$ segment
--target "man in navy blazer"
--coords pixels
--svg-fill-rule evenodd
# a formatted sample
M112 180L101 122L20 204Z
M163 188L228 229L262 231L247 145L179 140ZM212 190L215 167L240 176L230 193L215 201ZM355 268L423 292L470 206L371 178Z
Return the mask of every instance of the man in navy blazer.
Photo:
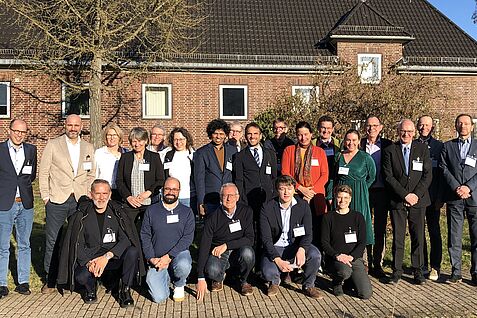
M8 295L7 280L10 242L10 238L14 225L16 230L16 237L18 253L17 263L19 284L14 290L19 293L27 296L31 293L29 287L31 258L30 237L33 223L34 203L32 184L36 177L37 161L37 151L36 146L24 142L28 130L25 121L19 119L15 119L10 122L9 131L9 140L0 143L0 255L0 298Z
M223 184L232 182L232 160L233 156L237 151L236 147L230 145L225 143L226 139L230 131L230 126L224 121L220 119L215 119L208 124L206 130L209 138L211 142L203 146L196 151L194 155L194 180L196 188L198 209L200 215L204 216L205 214L216 210L220 204L220 189Z
M466 114L460 114L455 121L455 127L459 137L445 142L441 155L441 160L440 165L443 175L448 187L444 192L447 205L448 243L448 248L452 272L449 282L456 283L462 280L461 266L462 244L462 235L465 215L467 216L469 224L469 233L471 240L471 266L470 270L472 277L472 282L477 285L477 163L477 141L472 138L472 134L474 127L471 116Z

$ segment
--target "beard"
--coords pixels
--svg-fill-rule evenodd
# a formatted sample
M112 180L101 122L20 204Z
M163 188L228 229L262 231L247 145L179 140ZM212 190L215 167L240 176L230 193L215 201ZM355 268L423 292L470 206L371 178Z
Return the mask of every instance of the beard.
M171 204L175 203L178 199L178 196L169 194L164 196L163 197L163 201L167 204Z

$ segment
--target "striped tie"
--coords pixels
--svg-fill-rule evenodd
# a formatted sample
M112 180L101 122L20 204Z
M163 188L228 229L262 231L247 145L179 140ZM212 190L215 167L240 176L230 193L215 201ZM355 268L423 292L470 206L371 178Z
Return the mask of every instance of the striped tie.
M260 167L260 158L258 153L258 149L257 148L253 148L254 152L253 151L253 156L258 166Z

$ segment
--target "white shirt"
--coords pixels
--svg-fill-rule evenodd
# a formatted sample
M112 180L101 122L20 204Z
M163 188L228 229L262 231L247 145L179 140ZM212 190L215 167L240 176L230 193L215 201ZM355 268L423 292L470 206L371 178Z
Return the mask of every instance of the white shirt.
M282 233L279 239L274 245L274 246L281 247L287 247L290 243L288 237L288 233L290 229L290 222L291 210L293 206L297 204L296 198L292 198L292 201L288 208L284 208L280 202L279 205L281 214L282 226Z
M95 151L94 160L95 158L96 172L96 178L103 179L109 182L111 186L111 188L116 189L115 181L116 179L118 163L121 156L121 153L117 156L108 151L108 147L104 146Z
M10 157L12 162L15 168L16 174L19 175L23 166L23 164L25 160L25 155L23 146L23 142L18 148L15 148L13 143L12 143L10 139L7 141ZM19 187L17 185L16 193L16 197L20 197Z
M78 137L76 144L73 144L69 138L65 135L67 147L68 147L68 150L72 164L74 173L74 176L76 176L78 171L79 164L80 158L80 145L81 139Z
M171 162L164 164L164 169L169 168L169 176L177 178L180 182L181 188L179 195L179 198L182 199L190 198L190 189L191 167L191 161L193 158L193 152L189 153L188 149L183 151L176 151L173 158Z
M255 150L256 149L258 150L259 162L259 167L261 167L263 160L263 151L262 147L258 144L257 145L253 147L249 147L250 150L253 158Z

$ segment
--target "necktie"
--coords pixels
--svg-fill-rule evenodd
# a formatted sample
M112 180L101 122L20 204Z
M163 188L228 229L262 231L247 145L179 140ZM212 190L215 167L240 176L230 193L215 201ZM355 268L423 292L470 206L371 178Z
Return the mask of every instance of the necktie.
M253 151L253 156L258 166L260 167L260 158L258 153L258 149L257 148L253 148L254 152Z
M406 147L404 147L403 150L403 155L405 166L405 174L408 175L409 173L409 149Z

